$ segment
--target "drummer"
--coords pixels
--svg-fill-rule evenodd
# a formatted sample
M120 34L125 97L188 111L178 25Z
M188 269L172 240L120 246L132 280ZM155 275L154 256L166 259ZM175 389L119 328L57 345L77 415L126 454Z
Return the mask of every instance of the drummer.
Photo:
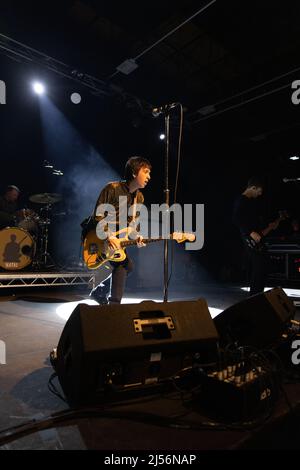
M0 230L1 230L7 227L18 227L24 230L29 232L34 235L37 235L38 231L38 215L34 211L30 209L20 208L19 199L21 191L16 185L10 185L6 187L4 195L0 197Z
M8 185L5 190L4 194L0 198L0 229L7 227L15 226L17 222L17 212L19 208L18 202L21 190L17 186L13 185Z

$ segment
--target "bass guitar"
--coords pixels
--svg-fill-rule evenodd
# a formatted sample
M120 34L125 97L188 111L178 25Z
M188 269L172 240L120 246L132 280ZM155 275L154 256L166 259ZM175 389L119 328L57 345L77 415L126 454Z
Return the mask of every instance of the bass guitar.
M247 246L252 249L258 251L264 251L265 249L265 245L263 240L271 231L276 229L279 223L283 220L287 219L289 216L287 212L285 211L280 211L279 213L279 217L268 225L269 226L259 232L262 238L259 242L256 242L250 235L244 237L244 240Z

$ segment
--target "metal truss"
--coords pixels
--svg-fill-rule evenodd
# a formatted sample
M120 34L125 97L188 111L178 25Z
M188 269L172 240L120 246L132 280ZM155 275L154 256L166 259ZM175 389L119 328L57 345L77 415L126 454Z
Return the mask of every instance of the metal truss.
M136 96L126 92L119 86L97 78L83 72L77 69L39 51L0 33L0 52L10 58L29 64L34 64L46 68L59 75L75 81L88 88L94 96L104 96L117 97L131 108L133 102L138 110L143 114L151 114L152 110L152 105Z
M95 278L93 272L69 272L35 273L27 273L21 272L19 273L0 273L0 289L5 288L12 287L16 288L21 287L38 287L63 286L84 285L88 285L94 288Z
M95 94L108 96L113 94L113 92L105 82L92 76L77 70L68 65L30 47L4 35L0 33L0 51L10 58L18 58L25 62L35 64L48 69L60 75L75 81L89 88Z

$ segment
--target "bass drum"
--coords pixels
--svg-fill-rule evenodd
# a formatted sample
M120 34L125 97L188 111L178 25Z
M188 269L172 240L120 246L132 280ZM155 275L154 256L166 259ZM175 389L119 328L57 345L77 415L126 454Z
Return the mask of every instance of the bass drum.
M35 241L30 234L21 228L13 227L9 227L0 231L0 266L6 270L20 270L31 264L35 255L36 247Z

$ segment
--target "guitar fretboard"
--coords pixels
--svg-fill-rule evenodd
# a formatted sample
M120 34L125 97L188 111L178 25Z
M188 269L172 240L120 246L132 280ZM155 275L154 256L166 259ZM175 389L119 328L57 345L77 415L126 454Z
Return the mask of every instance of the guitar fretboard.
M125 241L121 241L120 244L122 248L125 247L133 245L135 245L139 242L136 240L123 240ZM143 239L142 242L146 244L148 244L154 242L160 241L166 239L162 237L159 237L157 238ZM173 239L173 235L171 233L170 238L171 239Z

